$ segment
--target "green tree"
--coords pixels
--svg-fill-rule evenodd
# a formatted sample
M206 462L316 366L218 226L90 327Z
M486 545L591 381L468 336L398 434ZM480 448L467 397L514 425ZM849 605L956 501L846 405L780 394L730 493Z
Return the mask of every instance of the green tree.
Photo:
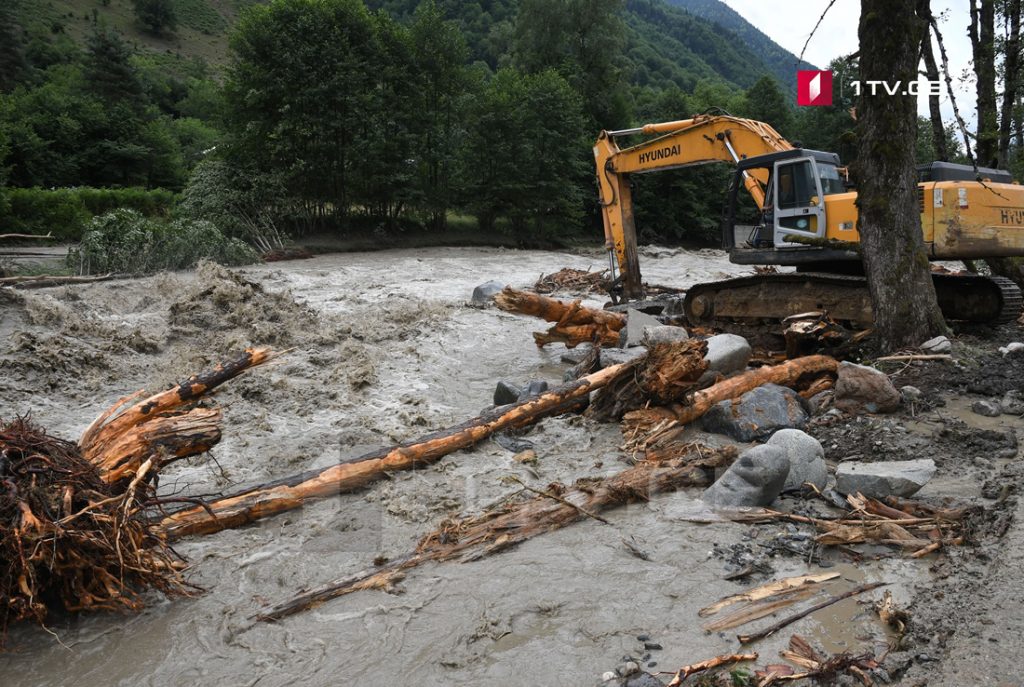
M131 0L137 21L154 35L160 36L166 31L171 31L175 29L177 24L177 16L175 10L174 0Z
M454 23L446 21L434 0L427 0L417 9L411 31L413 58L417 66L418 80L416 107L420 121L415 154L417 161L418 186L422 195L422 204L430 226L436 229L444 229L448 211L453 202L453 185L458 159L458 144L466 98L470 84L470 76L465 64L468 54L463 36Z
M584 187L589 188L590 168L587 161L588 143L580 97L562 76L552 69L526 76L513 69L501 69L473 102L463 148L462 184L467 208L476 214L483 229L492 230L498 217L508 218L513 230L523 239L528 232L541 239L555 225L567 231L580 225L583 215Z
M785 137L793 135L794 121L793 111L786 97L780 89L776 80L770 76L763 76L752 86L746 91L743 106L740 111L744 117L768 123Z
M26 75L28 67L24 53L25 49L22 37L22 29L14 15L14 8L4 2L0 7L0 93L11 91Z
M362 136L366 135L374 104L381 52L374 21L360 0L274 0L268 4L251 6L242 16L229 42L233 57L226 86L229 124L234 137L230 148L233 161L262 173L280 174L285 191L298 201L301 225L310 228L345 219L353 202L366 161L356 150Z
M582 95L586 114L591 118L593 131L624 125L628 120L629 111L625 85L620 67L625 34L625 25L621 17L624 5L623 0L521 0L515 23L515 63L523 72L534 73L548 69L556 69Z

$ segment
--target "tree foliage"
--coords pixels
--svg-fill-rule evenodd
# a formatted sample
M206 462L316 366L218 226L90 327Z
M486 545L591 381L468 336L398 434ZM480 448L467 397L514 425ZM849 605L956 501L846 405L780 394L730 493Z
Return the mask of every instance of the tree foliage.
M174 0L132 0L132 5L137 19L148 31L157 36L161 35L166 31L174 30L177 25L177 15L175 9Z

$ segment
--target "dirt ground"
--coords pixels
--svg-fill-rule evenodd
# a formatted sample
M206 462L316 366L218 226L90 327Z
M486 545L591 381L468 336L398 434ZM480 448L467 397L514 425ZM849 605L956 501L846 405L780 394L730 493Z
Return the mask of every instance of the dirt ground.
M540 462L523 466L493 440L434 465L246 528L182 541L178 550L193 562L192 580L206 591L194 599L154 600L142 614L55 618L49 630L15 627L0 662L3 685L160 685L413 684L592 685L629 657L653 674L739 648L733 633L705 634L696 610L756 582L823 569L840 571L836 593L863 582L884 581L910 613L909 630L897 651L887 651L896 640L868 604L852 599L818 612L755 647L771 663L794 631L828 652L887 653L883 676L905 685L1020 684L1018 660L1024 654L1021 569L1024 539L1017 515L1021 482L1018 416L982 417L969 411L971 401L1024 389L1024 359L1006 361L994 350L1024 335L1016 326L959 335L954 346L959 363L919 363L887 367L897 385L917 386L921 398L892 416L816 418L808 430L822 441L828 462L934 457L939 473L919 496L984 505L967 546L912 562L884 549L858 559L811 547L808 532L795 525L694 524L700 491L686 491L608 513L610 525L588 520L479 562L429 565L411 572L398 595L363 591L273 625L250 619L265 604L366 567L376 556L398 557L449 513L475 512L517 490L511 476L535 487L624 469L618 428L577 417L551 418L528 434ZM75 438L100 411L130 391L164 386L248 344L290 349L284 358L229 384L217 397L226 410L225 438L212 455L170 467L161 487L163 492L205 496L317 467L469 418L488 405L497 380L559 382L566 367L560 345L537 350L530 335L539 323L466 303L475 285L494 278L520 287L562 267L601 268L602 255L475 248L339 254L234 270L208 265L193 273L20 292L0 290L0 418L27 413L55 434ZM745 273L718 251L660 250L643 257L646 280L679 286ZM742 581L722 578L746 565L758 571ZM646 562L629 553L622 539L630 539L650 556ZM718 444L724 439L693 431L694 437ZM663 648L643 649L642 635Z

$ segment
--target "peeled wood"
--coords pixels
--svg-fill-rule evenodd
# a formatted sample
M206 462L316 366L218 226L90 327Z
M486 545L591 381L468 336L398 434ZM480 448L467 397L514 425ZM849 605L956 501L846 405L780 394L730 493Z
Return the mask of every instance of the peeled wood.
M815 612L847 598L867 592L889 584L885 582L879 582L859 586L842 594L831 597L819 603L781 620L765 629L750 635L740 635L736 638L742 644L747 644L770 636L779 630Z
M712 605L701 609L697 614L701 617L707 617L734 603L759 601L787 591L832 580L839 577L839 573L835 572L798 576L777 580L744 592L725 597Z
M626 318L623 314L583 307L579 300L570 303L528 292L507 287L495 297L495 303L500 309L510 312L538 317L556 324L545 333L536 333L534 337L539 347L553 342L563 342L570 348L582 343L590 342L606 346L617 345L619 338L618 332L625 326Z
M745 661L756 661L759 655L756 653L725 655L716 657L680 668L675 674L672 680L667 687L678 687L687 678L692 675L722 666Z
M97 467L104 482L111 483L132 477L145 460L160 453L164 461L168 458L180 458L205 452L220 440L220 410L194 406L201 397L250 368L270 360L277 355L268 349L247 349L244 353L203 373L190 377L176 386L143 399L126 408L127 404L140 398L146 392L140 391L123 398L97 418L84 432L77 443L81 456Z
M644 461L609 478L579 480L572 489L554 482L536 496L494 506L475 516L446 519L438 529L422 539L415 551L395 561L345 577L301 594L267 609L258 616L261 620L276 620L317 606L328 600L360 590L389 587L409 569L430 561L458 560L469 562L506 550L538 535L556 530L588 517L607 522L595 514L627 503L648 501L653 495L687 486L704 486L714 481L714 471L731 464L737 454L734 446L715 449L693 445L688 454L668 462Z
M373 451L348 461L263 484L211 501L203 506L182 510L165 517L159 525L171 538L192 534L211 533L238 526L299 507L308 501L354 490L395 471L411 469L429 464L455 451L468 448L497 432L529 425L545 417L562 413L576 406L575 401L604 386L634 369L630 363L609 367L525 401L496 408L469 421L406 443Z
M665 420L672 421L660 431L667 432L678 426L687 424L701 417L719 402L734 399L755 388L769 383L791 387L798 387L802 381L815 380L824 373L837 374L838 362L830 356L814 355L787 361L778 365L762 367L724 380L695 394L685 402L659 408L642 409L628 413L624 416L627 426L649 430Z

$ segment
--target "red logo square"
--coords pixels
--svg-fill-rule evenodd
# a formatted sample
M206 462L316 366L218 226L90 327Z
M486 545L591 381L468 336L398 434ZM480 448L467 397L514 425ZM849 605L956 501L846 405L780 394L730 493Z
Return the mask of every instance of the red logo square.
M831 71L799 70L797 74L797 104L801 106L830 106L833 102L833 75Z

